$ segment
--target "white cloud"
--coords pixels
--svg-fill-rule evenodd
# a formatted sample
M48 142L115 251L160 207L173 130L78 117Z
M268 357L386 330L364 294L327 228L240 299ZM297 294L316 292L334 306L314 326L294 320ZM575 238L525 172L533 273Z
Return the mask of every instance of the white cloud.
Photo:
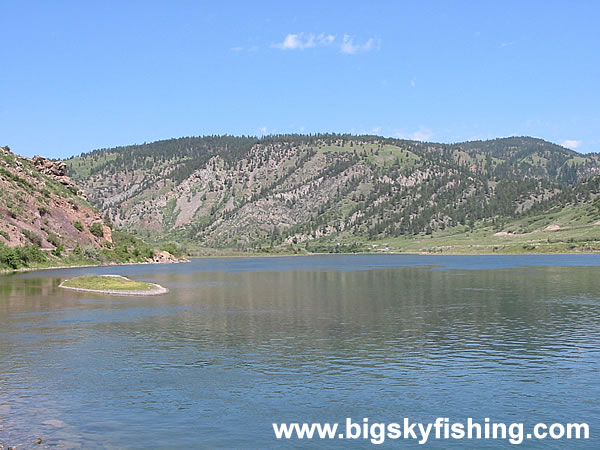
M429 141L435 134L429 129L425 127L421 126L418 130L411 133L397 132L395 134L397 138L403 139L421 141Z
M272 44L272 47L284 50L291 50L304 49L331 45L335 39L334 35L322 33L316 35L312 33L299 33L295 34L288 34L281 43Z
M507 42L503 42L500 44L500 48L503 48L507 47L512 46L516 43L512 41L505 41Z
M578 140L563 140L561 143L562 146L565 147L569 148L574 150L578 148L582 145L582 141Z
M413 77L410 81L410 86L413 88L417 87L416 86L416 78Z
M250 52L254 52L258 51L258 46L244 47L240 46L236 46L231 48L231 51L237 52L241 52L245 51Z
M345 34L343 37L343 41L340 46L340 52L347 54L354 54L358 52L362 52L371 50L376 47L377 41L373 38L369 38L365 43L361 44L354 44L354 38L349 35Z
M336 36L332 34L321 33L319 34L299 32L301 33L295 33L287 34L282 42L271 44L271 47L283 50L302 50L311 48L332 46L336 41ZM343 54L353 54L361 52L365 52L379 47L380 41L374 38L370 38L363 43L355 43L354 38L346 33L337 47Z

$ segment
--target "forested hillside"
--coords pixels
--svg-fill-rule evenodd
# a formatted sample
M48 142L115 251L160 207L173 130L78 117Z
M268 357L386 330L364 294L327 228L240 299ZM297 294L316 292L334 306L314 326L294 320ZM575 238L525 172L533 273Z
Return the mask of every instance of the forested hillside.
M358 249L357 245L389 239L428 237L453 230L464 232L488 228L495 233L506 232L517 221L558 209L593 204L599 191L594 177L600 173L598 154L583 155L540 139L520 137L452 144L425 143L379 137L378 136L324 135L284 135L261 138L224 136L173 139L147 144L94 151L65 161L73 178L97 207L117 226L157 239L171 239L204 247L255 250L269 248L344 250ZM599 215L588 216L590 225L599 220Z

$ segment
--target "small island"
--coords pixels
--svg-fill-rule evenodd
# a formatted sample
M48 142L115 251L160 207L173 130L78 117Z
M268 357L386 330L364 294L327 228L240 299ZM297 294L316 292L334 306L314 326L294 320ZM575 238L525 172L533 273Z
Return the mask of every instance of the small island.
M120 275L85 275L70 279L62 282L59 287L78 291L118 295L132 295L147 296L166 294L169 290L157 284L132 280Z

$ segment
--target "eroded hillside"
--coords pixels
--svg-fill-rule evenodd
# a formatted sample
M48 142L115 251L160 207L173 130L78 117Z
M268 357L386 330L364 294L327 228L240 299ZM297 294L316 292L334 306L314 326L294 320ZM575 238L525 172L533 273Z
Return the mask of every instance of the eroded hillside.
M483 221L501 230L506 222L527 214L536 214L548 208L582 200L575 186L599 173L597 154L583 155L539 139L527 138L510 138L450 145L414 142L370 136L327 135L311 136L292 135L258 139L232 136L177 139L136 146L94 151L66 161L71 173L93 203L117 225L138 232L184 239L211 247L256 248L275 245L298 245L325 238L363 237L368 240L433 233L457 226L473 227Z
M54 250L59 247L67 249L73 248L77 245L100 248L112 243L111 229L105 225L101 215L92 208L78 193L78 189L66 175L65 163L51 161L45 158L37 156L32 159L25 158L15 155L6 147L0 147L0 244L10 247L20 247L31 244L37 245L43 249Z

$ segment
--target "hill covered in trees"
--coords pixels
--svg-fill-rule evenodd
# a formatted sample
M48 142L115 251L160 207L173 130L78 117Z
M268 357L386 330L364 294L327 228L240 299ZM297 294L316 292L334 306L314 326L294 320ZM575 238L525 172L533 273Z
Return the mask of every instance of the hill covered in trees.
M524 230L523 220L553 214L566 219L565 211L582 210L585 220L578 216L575 226L593 226L600 218L596 209L600 163L599 154L584 155L540 139L519 137L451 144L427 143L371 136L324 134L320 135L284 135L261 138L225 136L180 138L140 145L97 150L66 160L70 175L108 219L117 226L153 239L176 241L190 246L258 251L281 249L292 251L343 251L380 249L384 241L398 243L384 248L401 249L403 243L428 239L427 248L439 237L486 231L486 236L511 237L537 231L559 231L571 226L565 222L551 230Z

